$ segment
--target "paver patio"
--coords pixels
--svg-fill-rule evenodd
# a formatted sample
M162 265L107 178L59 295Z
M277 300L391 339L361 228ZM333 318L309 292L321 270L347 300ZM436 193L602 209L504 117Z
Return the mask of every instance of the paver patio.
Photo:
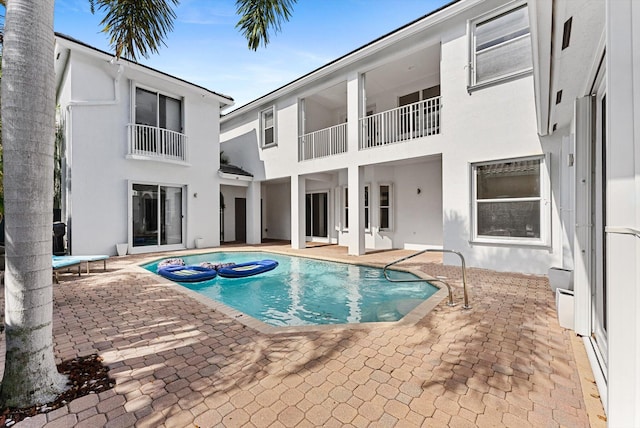
M468 269L472 310L446 306L446 299L415 325L380 324L374 328L338 327L270 334L256 330L178 290L178 286L138 268L136 264L162 256L111 257L107 273L97 269L79 278L65 274L54 288L54 338L57 361L98 352L109 366L117 385L112 390L76 399L60 409L25 420L17 427L126 427L130 426L151 427L329 426L526 427L590 427L570 334L557 324L554 296L545 277ZM443 266L436 257L415 259L411 264L433 276L459 277L459 268ZM330 246L304 249L297 253L351 260L344 247ZM391 251L369 254L359 259L375 264L391 261L411 252ZM461 302L461 288L455 288L455 301ZM288 245L265 245L283 251ZM0 359L4 358L4 336L2 340Z

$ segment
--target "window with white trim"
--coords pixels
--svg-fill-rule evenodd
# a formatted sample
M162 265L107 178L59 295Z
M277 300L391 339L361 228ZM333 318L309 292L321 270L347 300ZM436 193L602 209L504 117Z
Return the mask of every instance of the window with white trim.
M277 144L276 139L275 112L275 107L273 106L269 108L260 112L261 145L263 147L273 146Z
M150 91L136 86L135 99L135 123L139 125L143 125L156 127L180 133L182 132L182 101L178 99L156 92Z
M128 157L176 162L187 162L187 140L184 128L183 99L171 96L155 91L132 85L131 96L131 122L128 126L129 130L128 134L129 144Z
M379 226L382 231L388 230L392 230L392 213L392 186L389 184L381 184L379 187Z
M369 197L369 185L364 185L364 227L365 231L369 231L370 227L370 220ZM343 198L343 225L342 229L346 231L348 228L349 223L348 216L349 209L348 192L348 187L344 187Z
M344 187L344 191L343 194L344 198L343 205L343 216L344 214L343 223L343 230L347 230L349 226L349 217L348 213L349 209L348 190L348 187Z
M369 185L365 185L364 190L364 227L365 231L369 231L370 227L370 220L369 199Z
M532 68L532 52L528 10L525 3L518 7L507 10L502 9L490 13L470 22L470 87L479 86L490 83L497 82L522 75L530 72Z
M549 224L549 210L547 206L549 194L549 188L544 156L532 157L472 164L473 230L473 240L480 242L494 242L532 244L546 244L548 240Z

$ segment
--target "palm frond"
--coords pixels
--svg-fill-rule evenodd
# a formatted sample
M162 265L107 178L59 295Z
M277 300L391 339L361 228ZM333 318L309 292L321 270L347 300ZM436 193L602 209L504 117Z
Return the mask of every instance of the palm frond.
M288 21L294 4L297 0L236 0L237 13L241 18L236 26L247 39L249 48L255 51L259 47L261 43L265 46L269 43L269 35L271 29L276 33L281 30L282 21Z
M173 28L173 22L176 17L173 7L179 5L179 0L89 0L92 12L100 11L106 13L100 24L104 26L102 31L110 35L110 42L117 58L124 56L135 61L140 56L147 58L151 53L157 53L161 45L165 45L165 37Z

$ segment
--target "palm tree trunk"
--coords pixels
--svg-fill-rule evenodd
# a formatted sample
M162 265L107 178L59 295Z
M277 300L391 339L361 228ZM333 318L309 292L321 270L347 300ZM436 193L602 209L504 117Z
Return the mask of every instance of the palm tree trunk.
M57 372L53 351L52 328L52 312L53 308L51 260L52 248L53 163L55 101L54 92L54 44L53 21L54 0L9 0L6 11L4 40L1 114L3 123L6 251L5 306L6 348L5 369L0 391L0 403L10 406L23 407L51 401L66 388L66 378Z

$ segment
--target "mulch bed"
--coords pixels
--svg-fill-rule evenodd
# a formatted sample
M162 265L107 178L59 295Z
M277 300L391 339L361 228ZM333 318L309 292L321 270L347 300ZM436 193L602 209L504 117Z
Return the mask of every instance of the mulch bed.
M34 416L41 413L46 413L64 406L74 399L90 394L100 393L109 389L115 385L115 381L108 376L109 369L102 364L102 358L95 354L87 356L75 358L71 360L64 361L57 366L59 372L68 376L69 380L69 389L52 402L42 405L38 405L23 409L11 408L7 408L0 410L0 427L9 427L26 418Z

